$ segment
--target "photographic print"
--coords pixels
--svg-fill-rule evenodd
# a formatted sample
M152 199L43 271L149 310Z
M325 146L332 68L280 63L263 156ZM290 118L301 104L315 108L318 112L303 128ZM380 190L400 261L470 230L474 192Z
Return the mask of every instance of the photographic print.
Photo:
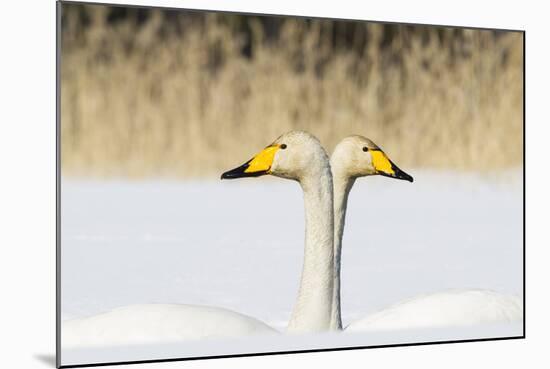
M517 31L162 8L58 2L58 36L58 365L69 366L200 358L524 337L524 32Z

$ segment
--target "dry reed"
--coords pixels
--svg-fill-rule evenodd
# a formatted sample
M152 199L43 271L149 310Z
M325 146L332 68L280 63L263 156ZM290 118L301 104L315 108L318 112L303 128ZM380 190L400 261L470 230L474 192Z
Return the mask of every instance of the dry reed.
M251 20L254 56L247 57L242 54L242 40L214 15L207 16L202 27L189 27L183 32L166 32L162 13L156 10L140 27L130 20L108 25L104 11L96 7L86 28L79 33L69 12L64 20L61 79L61 116L62 170L64 175L93 176L191 176L217 174L242 162L282 133L292 129L304 129L316 135L329 150L343 137L350 134L363 134L374 140L403 168L419 167L461 170L496 170L520 166L522 162L523 92L523 39L520 33L495 33L490 31L464 30L462 38L440 38L436 32L410 33L408 27L396 26L396 36L382 49L382 24L363 23L369 34L361 53L331 48L325 30L332 25L330 21L293 19L284 21L278 40L266 43L264 31Z

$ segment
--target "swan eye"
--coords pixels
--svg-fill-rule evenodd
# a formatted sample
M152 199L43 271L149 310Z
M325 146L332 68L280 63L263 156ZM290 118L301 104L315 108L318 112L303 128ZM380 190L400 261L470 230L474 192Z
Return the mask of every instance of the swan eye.
M366 147L362 147L364 148L362 149L364 152L368 152L369 148L368 150L368 147L364 146Z
M286 149L287 147L287 145L285 144L283 144L279 147L282 149Z

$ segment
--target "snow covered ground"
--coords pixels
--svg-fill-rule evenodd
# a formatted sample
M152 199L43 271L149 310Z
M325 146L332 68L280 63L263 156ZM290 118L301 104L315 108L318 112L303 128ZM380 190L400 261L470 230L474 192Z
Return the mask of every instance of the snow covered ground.
M302 263L304 222L301 189L296 183L274 178L245 179L233 181L95 181L63 178L62 183L62 296L62 319L84 317L124 305L148 303L177 303L210 305L227 308L259 319L279 329L284 329L296 297ZM357 181L351 195L345 232L342 271L342 310L345 324L409 297L451 288L483 288L522 296L522 190L521 171L514 172L502 178L438 172L410 171L416 181L412 183L380 177L364 178ZM363 338L354 341L375 344L372 337L367 341ZM340 338L327 347L343 344ZM430 338L420 333L414 339ZM205 354L198 347L195 352Z
M283 352L332 348L368 347L398 344L408 344L418 342L437 342L478 339L482 339L517 336L521 335L522 330L521 323L512 323L508 324L494 324L475 327L420 329L390 332L372 332L368 334L352 333L328 333L313 335L254 336L204 341L189 341L177 343L108 347L100 347L64 350L62 354L62 365L76 365L84 363L110 363L114 362L169 359L177 359L197 357L276 352Z

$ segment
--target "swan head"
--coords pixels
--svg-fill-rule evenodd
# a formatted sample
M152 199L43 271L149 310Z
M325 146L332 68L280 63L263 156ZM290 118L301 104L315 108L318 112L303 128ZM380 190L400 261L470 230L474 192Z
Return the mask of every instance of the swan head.
M232 179L246 177L255 177L265 175L272 175L280 177L299 181L308 176L317 173L323 173L330 170L328 155L316 137L304 131L292 131L282 135L252 158L240 166L226 172L221 175L221 179Z
M355 178L372 175L380 175L392 178L413 182L413 177L398 168L378 146L372 141L365 137L357 135L353 135L345 138L336 146L331 157L331 164L333 171L350 178Z

